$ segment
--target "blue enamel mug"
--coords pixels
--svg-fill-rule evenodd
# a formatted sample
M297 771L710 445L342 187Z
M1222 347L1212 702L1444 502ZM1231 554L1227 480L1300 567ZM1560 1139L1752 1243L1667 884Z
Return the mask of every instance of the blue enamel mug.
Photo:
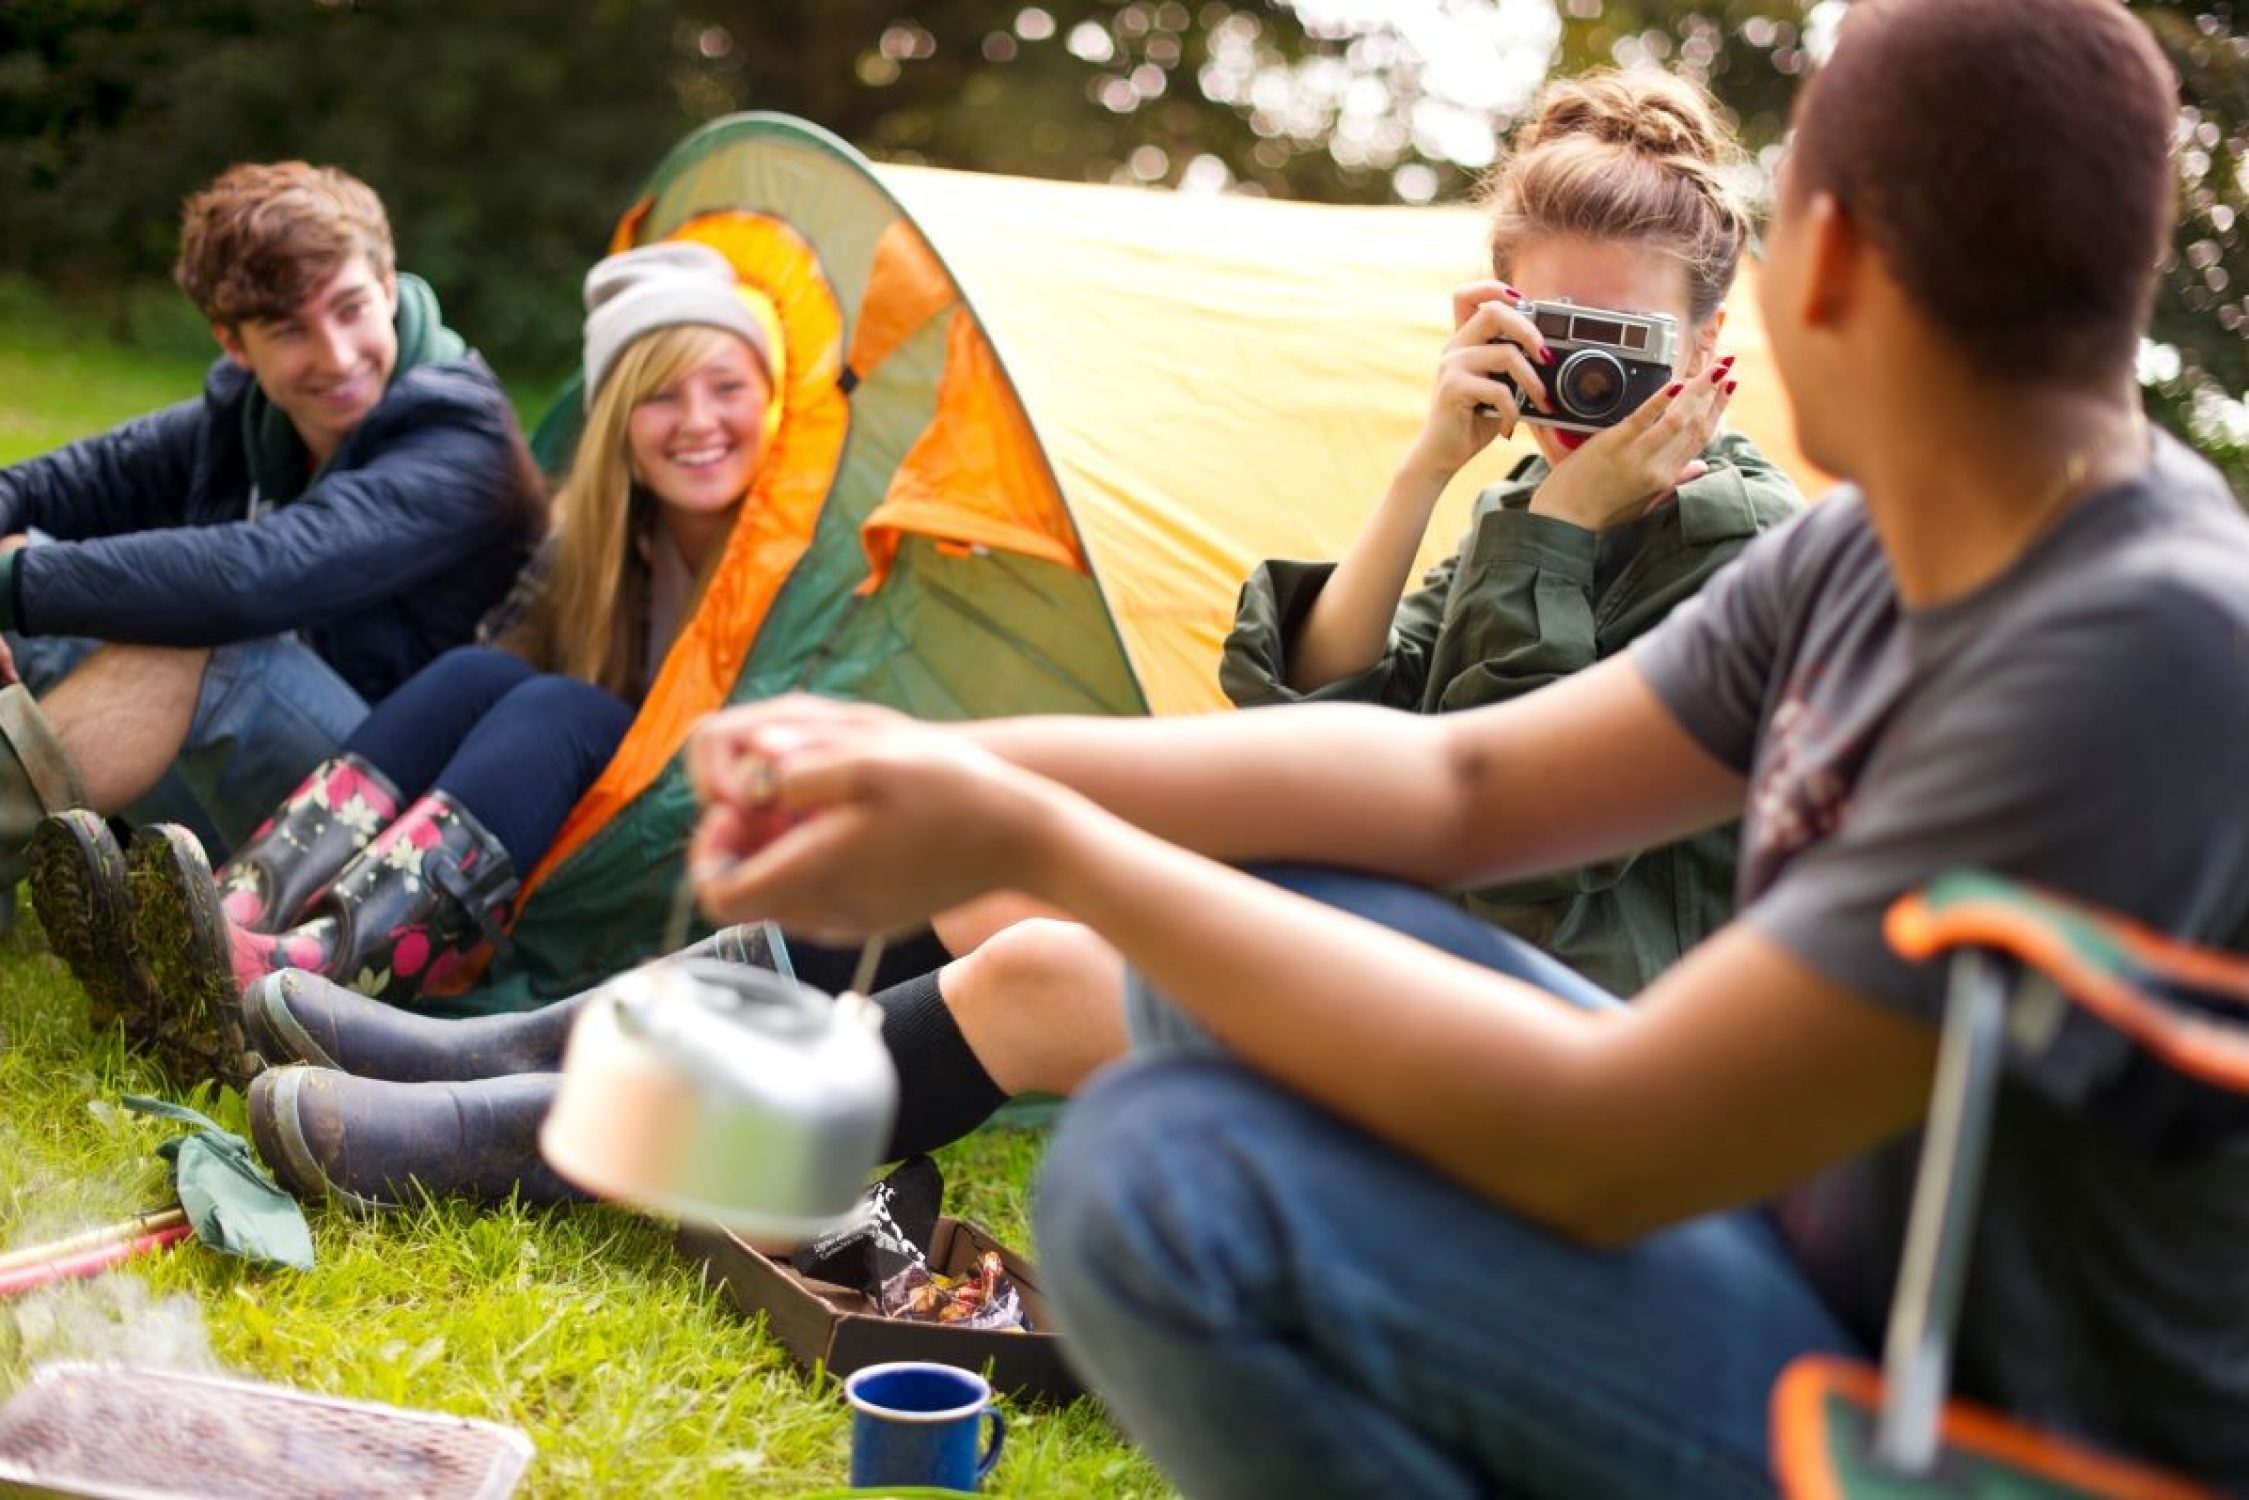
M969 1491L978 1488L997 1462L1003 1445L1005 1424L988 1383L978 1374L943 1364L917 1361L879 1364L859 1369L845 1380L845 1397L854 1410L850 1483L854 1486L911 1485ZM979 1456L978 1439L985 1418L991 1422L990 1440Z

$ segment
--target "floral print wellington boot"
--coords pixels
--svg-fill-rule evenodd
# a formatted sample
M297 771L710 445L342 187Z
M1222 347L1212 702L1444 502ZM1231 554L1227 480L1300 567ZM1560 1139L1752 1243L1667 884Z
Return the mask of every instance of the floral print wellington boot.
M132 945L139 962L173 1002L178 1025L224 1038L225 1076L240 1084L260 1066L241 1030L239 995L256 980L287 966L308 970L390 1004L409 1005L424 993L464 979L503 936L504 921L520 883L505 848L448 794L434 791L415 802L334 877L285 933L255 933L228 919L197 841L187 830L162 824L140 831L126 855L133 894Z
M400 794L383 773L361 757L347 752L323 761L216 873L224 915L239 927L269 934L288 928L310 905L324 886L399 816Z

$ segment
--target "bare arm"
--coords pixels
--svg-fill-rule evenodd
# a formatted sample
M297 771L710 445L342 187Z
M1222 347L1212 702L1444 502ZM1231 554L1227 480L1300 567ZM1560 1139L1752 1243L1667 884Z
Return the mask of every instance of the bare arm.
M1513 433L1518 397L1498 377L1505 375L1543 404L1545 392L1534 362L1545 348L1534 324L1513 310L1511 289L1487 280L1454 293L1455 337L1446 345L1427 422L1373 513L1354 539L1308 611L1287 653L1287 686L1304 694L1368 669L1381 659L1423 535L1444 489L1460 468L1491 442Z
M1519 700L1452 715L1424 716L1348 705L1311 705L1173 720L1020 719L966 726L966 736L1017 764L1072 788L1121 817L1167 840L1233 864L1255 859L1293 859L1340 864L1440 887L1492 883L1579 865L1671 840L1739 815L1743 784L1678 727L1627 656L1615 658Z
M1459 714L1428 717L1357 705L1312 705L1164 719L1024 718L928 728L1053 780L1160 838L1229 863L1281 858L1336 864L1442 887L1492 883L1587 863L1670 840L1739 815L1742 783L1678 727L1627 656L1612 659L1522 699ZM705 803L747 806L762 802L744 775L770 758L794 762L796 745L819 748L905 721L886 710L809 698L788 698L724 711L708 720L689 747L689 770ZM705 857L728 859L762 843L772 831L754 819L709 836Z
M1296 693L1309 693L1363 671L1381 660L1390 640L1393 621L1412 575L1412 565L1431 515L1452 473L1421 468L1410 462L1397 472L1379 505L1356 536L1307 611L1294 640L1287 643L1286 685Z
M1696 951L1629 1009L1592 1013L1272 887L1137 829L1089 801L944 733L892 719L793 753L773 770L775 794L809 817L701 886L714 917L772 916L823 938L886 930L974 891L1007 884L1071 912L1094 927L1164 992L1258 1068L1487 1195L1578 1238L1613 1243L1702 1211L1752 1199L1907 1128L1923 1108L1934 1034L1859 1001L1738 926ZM1519 800L1537 808L1576 771L1557 755ZM723 803L705 821L703 854L729 842ZM1616 780L1613 790L1642 811L1664 800ZM1630 720L1637 681L1610 673L1626 690L1613 710ZM1692 787L1695 776L1676 768L1648 779ZM1474 821L1481 805L1471 777L1461 806Z

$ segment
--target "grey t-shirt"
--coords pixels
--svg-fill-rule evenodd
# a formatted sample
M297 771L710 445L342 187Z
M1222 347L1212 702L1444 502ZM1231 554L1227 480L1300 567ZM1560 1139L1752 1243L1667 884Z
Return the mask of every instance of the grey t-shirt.
M1866 1001L1935 1023L1942 1009L1943 967L1907 964L1884 944L1880 921L1894 899L1946 870L1973 866L2055 887L2202 944L2249 947L2249 525L2213 469L2160 435L2150 469L2073 507L2004 574L1963 599L1906 611L1860 497L1846 489L1762 540L1638 648L1635 658L1661 701L1703 747L1749 779L1737 894L1741 921ZM2017 1084L2004 1089L1960 1335L1957 1388L2027 1418L2249 1488L2249 1153L2153 1161ZM1908 1140L1834 1168L1784 1194L1775 1209L1790 1247L1823 1295L1864 1338L1877 1341L1900 1254L1916 1143Z

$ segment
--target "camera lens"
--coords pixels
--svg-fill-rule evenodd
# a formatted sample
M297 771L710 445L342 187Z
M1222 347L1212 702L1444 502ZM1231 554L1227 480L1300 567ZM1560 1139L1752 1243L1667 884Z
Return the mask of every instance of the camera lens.
M1563 362L1555 380L1554 391L1559 404L1569 414L1584 420L1595 420L1609 416L1619 407L1626 393L1628 382L1624 367L1614 356L1604 351L1587 349L1573 352Z

